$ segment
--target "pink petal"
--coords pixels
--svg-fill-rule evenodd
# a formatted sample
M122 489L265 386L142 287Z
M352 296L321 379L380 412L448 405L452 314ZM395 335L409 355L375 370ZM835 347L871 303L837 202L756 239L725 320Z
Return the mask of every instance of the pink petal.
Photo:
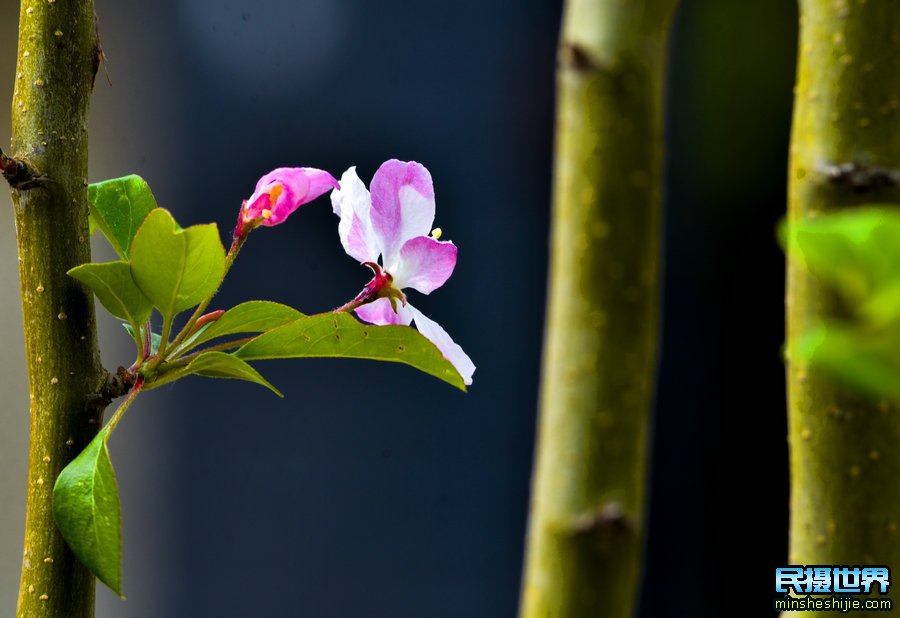
M309 181L309 191L307 195L307 201L311 201L329 191L340 188L338 181L329 173L325 171L313 168L299 168L305 173Z
M434 343L446 359L452 363L462 377L466 385L472 385L472 377L476 368L469 356L452 339L441 326L407 303L405 309L411 314L420 333Z
M355 167L351 167L342 175L339 189L334 190L331 194L331 199L334 213L340 217L338 229L341 242L347 254L361 262L376 262L380 253L376 238L373 233L370 218L371 199L368 191L356 173Z
M244 202L242 209L242 216L244 221L251 221L262 217L262 211L270 208L270 195L264 192L259 194L254 193L250 200Z
M370 186L372 203L371 216L372 226L380 241L384 268L391 272L397 260L400 249L406 241L417 236L425 236L430 232L435 212L434 190L431 175L425 167L419 163L390 160L381 165L374 175Z
M358 307L355 311L358 317L367 322L378 325L388 325L390 324L409 325L413 318L413 314L409 310L409 304L405 307L398 303L397 306L398 312L395 313L388 298L380 298L372 302Z
M457 259L457 247L451 242L442 242L428 236L420 236L408 240L401 248L397 267L392 273L394 286L400 289L409 287L427 294L440 287L445 283L452 273L455 267Z
M268 226L280 224L301 205L309 202L331 189L339 186L336 180L327 172L313 168L277 168L260 178L257 183L255 192L247 202L252 203L262 194L276 192L279 184L281 189L274 204L269 207L271 214L262 224Z

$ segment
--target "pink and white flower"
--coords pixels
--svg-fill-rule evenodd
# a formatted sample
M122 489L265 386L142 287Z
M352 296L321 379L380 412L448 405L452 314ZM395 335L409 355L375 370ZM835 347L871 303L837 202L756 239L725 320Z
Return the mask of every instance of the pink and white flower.
M251 197L242 203L238 224L235 230L235 237L241 237L259 225L272 226L280 224L301 205L311 201L332 189L339 188L339 184L333 176L327 172L313 168L277 168L260 178Z
M339 237L347 254L373 269L375 277L358 298L367 303L355 308L356 314L363 320L377 325L397 324L408 325L414 322L418 330L436 345L442 353L457 369L467 385L471 384L475 366L459 345L455 343L442 327L407 302L402 290L409 287L427 295L445 283L455 268L458 248L450 241L439 241L440 230L429 235L435 214L434 190L431 175L420 163L389 160L380 166L372 178L370 193L351 166L342 176L340 186L330 194L334 211L340 218Z

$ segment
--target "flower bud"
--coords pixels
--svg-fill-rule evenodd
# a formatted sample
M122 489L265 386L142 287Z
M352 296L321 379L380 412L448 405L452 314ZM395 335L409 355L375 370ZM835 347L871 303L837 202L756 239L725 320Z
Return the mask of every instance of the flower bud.
M311 201L328 191L339 187L337 180L327 172L313 168L277 168L262 177L257 183L254 193L242 204L238 224L235 230L235 237L243 236L260 225L271 226L280 224L301 205Z

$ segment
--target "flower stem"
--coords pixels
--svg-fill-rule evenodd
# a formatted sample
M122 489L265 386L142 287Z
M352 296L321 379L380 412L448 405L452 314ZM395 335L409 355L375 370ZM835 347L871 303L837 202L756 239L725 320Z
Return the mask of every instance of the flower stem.
M374 262L363 262L362 264L373 271L373 279L368 282L360 293L352 300L333 310L332 313L343 313L350 312L361 306L372 302L380 298L389 298L396 311L396 302L400 302L405 306L406 300L402 291L393 287L393 277Z
M540 405L539 438L533 484L526 569L522 592L522 618L628 618L634 614L642 566L648 427L651 415L658 334L660 223L663 142L662 109L668 30L676 0L567 0L559 54L551 265Z
M16 615L20 618L91 618L94 613L95 577L75 558L56 528L52 513L52 492L57 475L89 442L98 430L104 405L94 395L103 380L97 345L93 297L88 289L66 275L68 269L90 261L87 191L87 108L99 59L93 0L68 0L64 2L22 2L20 12L17 75L13 105L11 158L30 170L31 180L10 178L15 214L31 410L30 441L24 558Z
M334 313L347 313L351 312L357 308L374 300L373 298L368 298L364 296L364 292L357 296L357 297L341 306L331 311Z
M159 346L156 357L150 364L151 369L159 365L164 359L169 347L175 348L178 344L177 341L172 343L171 347L168 344L168 340L171 333L171 330L174 318L172 315L164 319Z

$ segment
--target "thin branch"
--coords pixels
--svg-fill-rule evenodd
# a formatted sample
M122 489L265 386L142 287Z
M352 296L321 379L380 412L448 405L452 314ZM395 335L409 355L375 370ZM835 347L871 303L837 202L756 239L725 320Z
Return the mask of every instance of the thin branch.
M95 577L74 556L58 531L53 517L52 492L57 475L90 441L99 429L104 404L115 392L115 385L98 388L107 381L101 370L96 333L93 296L87 288L65 274L69 269L90 261L87 192L87 112L95 66L95 26L92 0L67 0L58 2L21 2L10 155L2 155L3 174L11 184L16 225L25 344L31 407L30 442L23 564L16 617L23 618L91 618L94 614Z
M653 397L657 350L663 133L662 108L667 39L675 0L567 0L559 53L550 280L541 391L539 432L521 613L522 618L627 618L633 615L642 568L647 440Z
M887 0L864 2L837 2L833 0L801 0L799 58L791 145L789 221L797 221L866 204L900 204L900 132L896 131L900 94L900 3ZM789 564L875 564L900 565L900 494L895 489L900 473L900 450L896 449L900 428L900 411L894 403L869 401L798 359L787 359L791 488ZM793 258L788 261L786 306L788 339L794 341L819 323L844 314L837 298ZM828 613L812 612L810 618Z

